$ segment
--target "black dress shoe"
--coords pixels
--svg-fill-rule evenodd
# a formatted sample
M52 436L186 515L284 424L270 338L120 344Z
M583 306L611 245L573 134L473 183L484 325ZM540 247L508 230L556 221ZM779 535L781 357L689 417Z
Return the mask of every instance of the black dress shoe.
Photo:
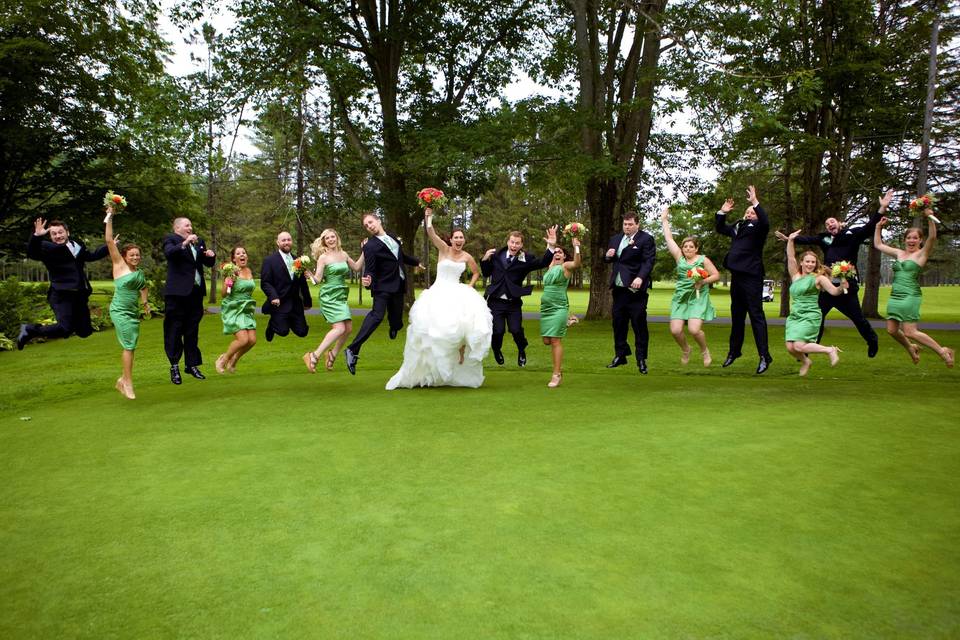
M627 358L624 356L615 356L613 360L605 367L608 368L613 368L624 365L628 364Z
M204 380L205 376L201 372L197 366L191 366L186 368L186 372L195 378L200 380Z
M358 359L358 355L353 352L348 346L344 352L346 365L348 370L351 375L355 375L356 370L356 366Z
M170 367L170 379L173 384L178 385L182 384L182 380L178 364Z
M645 359L638 359L638 367L640 374L646 375L648 372L647 364Z
M398 334L398 330L390 327L389 332L389 338L390 340L394 340L397 336Z
M760 358L756 372L758 374L763 374L769 367L773 360L770 354Z
M16 341L17 349L22 351L29 338L29 332L27 328L28 324L21 324L18 336Z
M272 341L272 340L274 336L274 332L271 326L270 327L269 323L265 331L265 337L268 342Z
M868 344L868 351L867 353L869 358L873 358L877 355L879 346L878 341L875 341Z
M722 367L728 367L733 364L735 360L739 357L739 355L735 356L731 354L727 354L726 358L722 364Z
M525 351L523 350L519 350L517 362L519 367L525 367L527 361Z
M503 365L505 361L502 352L499 350L494 349L493 352L494 358L498 365Z

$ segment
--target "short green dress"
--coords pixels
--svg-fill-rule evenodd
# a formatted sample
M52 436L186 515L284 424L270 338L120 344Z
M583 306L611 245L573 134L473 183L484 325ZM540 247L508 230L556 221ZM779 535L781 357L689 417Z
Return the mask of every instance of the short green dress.
M140 319L139 291L146 287L146 281L142 271L137 270L124 275L114 280L115 291L109 307L110 317L115 327L117 339L124 350L134 351L138 343Z
M821 323L822 315L818 302L819 290L816 285L816 275L809 274L799 278L792 283L789 289L791 300L791 307L790 312L786 320L785 341L816 342Z
M921 272L921 268L915 261L909 260L897 260L893 265L893 279L891 292L887 307L887 318L903 322L919 322L920 318L919 312L922 299L922 293L919 281L919 276Z
M569 303L567 295L569 280L566 276L562 265L555 265L548 270L543 279L543 290L541 298L541 304L540 333L542 337L556 337L561 338L565 336L567 331L567 322L569 314Z
M256 330L255 309L255 302L252 296L255 285L255 280L237 278L234 282L230 293L221 300L221 318L223 326L223 334L232 335L241 330Z
M350 271L349 267L345 261L328 264L324 269L323 276L323 285L319 293L320 310L326 321L332 324L336 322L351 320L351 312L347 303L349 288L346 279Z
M670 319L679 319L683 320L696 319L707 321L715 319L716 313L710 299L710 287L702 287L698 297L695 286L695 280L686 276L689 270L703 267L705 257L700 255L692 263L688 263L682 255L677 262L676 273L677 277L674 295L671 302Z

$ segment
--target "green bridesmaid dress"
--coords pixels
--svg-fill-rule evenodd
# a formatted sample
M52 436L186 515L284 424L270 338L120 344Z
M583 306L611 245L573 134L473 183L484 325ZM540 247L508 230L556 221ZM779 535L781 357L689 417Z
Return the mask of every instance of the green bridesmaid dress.
M548 270L543 280L543 290L541 298L541 308L540 331L542 337L557 337L561 338L566 335L569 306L567 291L569 281L565 274L562 265L555 265Z
M117 338L123 349L132 351L136 349L139 336L140 315L139 292L147 286L143 273L138 270L124 275L114 280L115 291L109 307L110 316L115 328Z
M816 285L816 275L809 274L799 278L792 283L789 289L791 300L791 309L786 321L785 341L816 342L820 327L822 316L818 303L819 291Z
M221 318L223 325L223 333L229 335L235 334L241 330L251 330L256 329L255 310L255 302L252 296L255 285L254 279L243 279L237 278L234 282L231 292L221 300Z
M919 322L920 318L919 312L922 299L922 293L919 281L919 276L922 268L912 260L898 260L893 265L893 279L891 292L887 307L887 318L903 322Z
M709 321L715 319L716 313L710 299L710 286L701 287L699 297L696 292L695 281L687 276L687 271L696 268L703 268L704 256L700 255L691 264L682 256L677 262L675 291L671 301L670 320L679 319L683 320L698 319Z
M350 271L346 261L332 263L324 268L323 279L324 283L319 293L320 310L326 321L331 324L351 319L351 313L347 303L349 288L345 281Z

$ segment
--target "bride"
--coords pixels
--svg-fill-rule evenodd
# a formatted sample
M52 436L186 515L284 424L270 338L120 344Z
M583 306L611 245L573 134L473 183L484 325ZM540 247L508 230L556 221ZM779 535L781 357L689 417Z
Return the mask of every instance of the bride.
M482 362L489 349L492 331L492 318L485 300L473 287L481 274L474 258L464 250L465 236L459 229L453 231L449 245L438 236L432 225L432 209L428 207L425 211L425 224L427 235L439 251L436 279L431 287L421 293L411 308L401 369L385 384L387 390L420 386L446 386L479 387L484 380ZM472 274L468 286L459 282L468 265Z

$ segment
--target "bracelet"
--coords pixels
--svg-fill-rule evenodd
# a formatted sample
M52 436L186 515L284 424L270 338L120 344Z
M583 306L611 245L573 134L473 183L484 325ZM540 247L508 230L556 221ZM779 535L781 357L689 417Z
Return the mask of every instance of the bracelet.
M432 216L427 218L426 219L425 227L429 229L433 227L432 222Z
M579 246L575 246L574 248L574 252L575 254L579 254L580 252L580 248Z

